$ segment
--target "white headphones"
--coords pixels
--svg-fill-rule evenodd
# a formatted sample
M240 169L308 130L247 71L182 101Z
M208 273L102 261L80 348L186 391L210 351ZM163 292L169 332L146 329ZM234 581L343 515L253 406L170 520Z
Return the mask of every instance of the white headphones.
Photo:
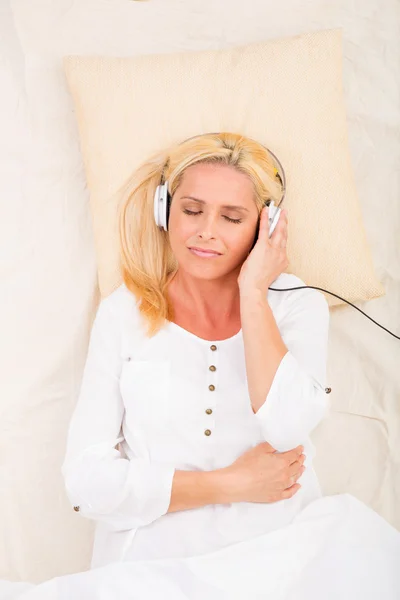
M154 195L154 217L156 225L161 229L168 231L168 226L171 197L168 188L168 180L158 185ZM278 222L281 211L281 208L275 206L275 202L271 200L265 204L269 206L269 237L271 236ZM283 194L279 204L283 203L286 191L286 179L284 170L279 160L269 149L264 146L275 160L278 167L275 167L275 173L282 185L283 190ZM258 227L257 229L257 236L258 234Z
M164 181L166 182L157 186L154 197L154 216L156 224L161 228L167 231L168 221L168 217L167 212L169 212L169 199L170 195L168 191L168 181Z

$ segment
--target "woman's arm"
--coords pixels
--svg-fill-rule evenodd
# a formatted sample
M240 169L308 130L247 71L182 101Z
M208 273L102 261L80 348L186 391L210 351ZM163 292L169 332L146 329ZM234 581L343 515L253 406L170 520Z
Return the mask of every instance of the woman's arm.
M106 522L111 529L120 530L135 528L148 524L167 512L170 503L172 486L175 469L173 464L150 461L139 457L131 459L124 458L116 447L123 438L121 431L124 408L119 387L119 380L122 362L120 348L120 328L110 306L110 296L100 302L91 331L86 361L78 399L69 426L66 451L62 469L67 495L75 510L85 517Z
M245 351L246 369L249 393L254 413L261 426L264 438L279 451L285 451L303 443L308 435L328 413L329 403L325 391L329 320L329 306L323 294L310 288L290 291L283 302L284 315L279 329L267 299L256 291L241 298L241 317ZM298 277L298 285L305 285Z
M272 503L293 497L300 487L296 482L301 476L305 468L303 464L305 457L302 445L286 452L278 452L267 442L262 442L242 453L230 466L208 472L197 472L175 471L172 500L169 512L202 506L206 504L232 503L239 502Z
M171 501L168 512L173 512L200 507L210 504L221 504L234 502L238 501L238 485L236 481L234 473L229 468L224 468L208 471L175 471L172 490Z

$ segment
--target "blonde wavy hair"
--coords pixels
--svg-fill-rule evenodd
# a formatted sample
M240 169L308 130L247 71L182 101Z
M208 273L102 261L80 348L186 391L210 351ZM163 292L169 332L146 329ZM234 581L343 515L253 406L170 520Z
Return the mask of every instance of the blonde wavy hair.
M281 181L276 176L276 169L271 155L263 145L242 135L228 132L219 132L195 136L154 154L138 167L119 190L118 213L118 229L120 268L123 280L126 286L137 298L139 311L147 324L147 333L151 337L160 330L167 320L172 320L174 312L166 291L168 284L179 268L169 242L169 233L159 228L155 223L153 205L155 191L159 184L168 179L168 188L172 198L181 182L185 171L190 166L201 163L229 165L249 177L254 186L254 200L260 214L263 207L269 199L279 203L282 193Z

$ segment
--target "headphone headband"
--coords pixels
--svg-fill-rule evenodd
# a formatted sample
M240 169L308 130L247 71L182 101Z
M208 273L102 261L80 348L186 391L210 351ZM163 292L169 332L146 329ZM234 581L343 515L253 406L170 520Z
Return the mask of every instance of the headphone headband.
M170 202L170 195L168 189L168 181L166 180L157 186L154 197L154 215L155 221L158 226L166 231L168 230L168 226ZM276 166L274 167L275 177L279 178L282 188L282 196L277 208L282 204L286 194L286 177L284 169L281 163L275 154L268 148L265 145L261 144L268 152L272 157ZM189 137L178 144L180 145L192 139L203 136L213 134L217 135L221 132L210 132Z

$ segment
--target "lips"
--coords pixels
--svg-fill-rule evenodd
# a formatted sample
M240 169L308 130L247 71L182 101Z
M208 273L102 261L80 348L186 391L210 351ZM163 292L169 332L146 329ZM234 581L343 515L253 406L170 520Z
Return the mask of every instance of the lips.
M220 253L219 253L215 251L203 249L196 247L190 247L189 249L190 251L198 256L207 257L213 257L220 256Z

